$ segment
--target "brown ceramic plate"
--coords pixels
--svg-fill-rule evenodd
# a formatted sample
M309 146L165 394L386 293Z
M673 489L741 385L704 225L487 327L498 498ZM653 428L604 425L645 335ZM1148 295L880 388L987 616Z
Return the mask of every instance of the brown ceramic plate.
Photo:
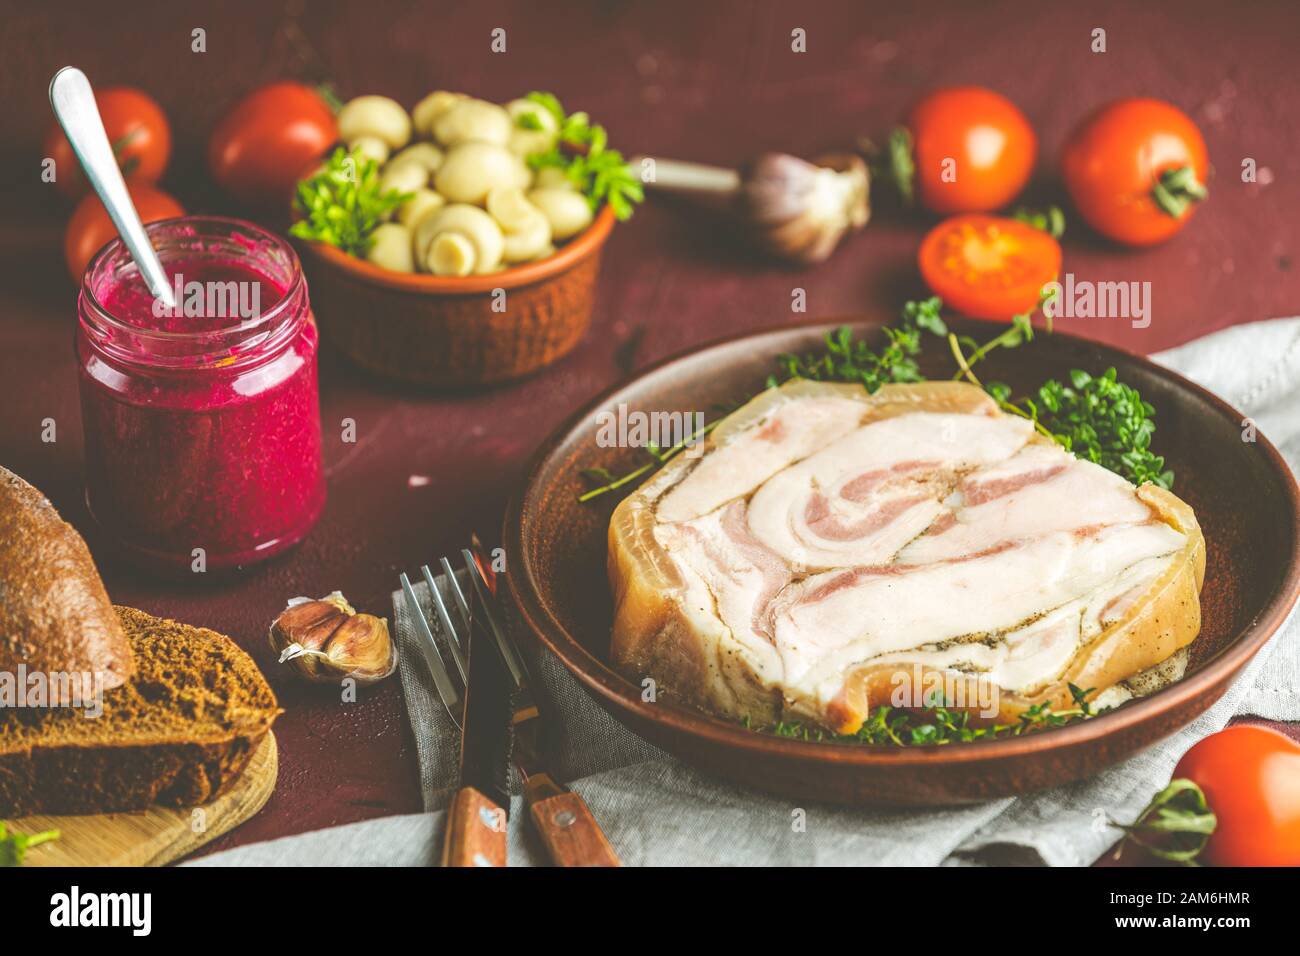
M617 499L612 495L581 505L582 469L603 466L620 475L644 460L637 450L597 447L597 413L622 404L645 411L695 411L747 398L761 388L777 354L813 348L836 323L780 328L728 340L664 362L591 402L544 444L528 470L525 488L509 508L505 527L510 591L525 623L607 710L640 735L707 771L788 796L848 803L914 805L970 802L1039 789L1087 777L1184 726L1221 696L1242 667L1283 623L1300 590L1300 493L1283 459L1268 440L1242 441L1242 414L1202 388L1140 357L1067 335L1043 335L1020 349L992 353L979 370L986 380L1002 380L1023 395L1051 376L1064 379L1072 367L1099 373L1111 365L1157 409L1155 447L1176 472L1175 491L1195 508L1208 542L1208 567L1202 598L1203 624L1182 682L1089 721L1021 737L935 747L898 748L799 741L755 732L679 703L642 703L639 687L612 669L607 661L612 612L605 567L607 523ZM931 378L952 374L947 351L930 342L921 366ZM955 322L956 329L987 339L991 325ZM852 320L869 332L879 323Z

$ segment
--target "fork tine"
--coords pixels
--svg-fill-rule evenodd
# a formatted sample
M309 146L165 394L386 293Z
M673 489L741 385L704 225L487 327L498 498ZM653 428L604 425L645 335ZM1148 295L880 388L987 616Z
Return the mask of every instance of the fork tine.
M446 578L449 582L449 587L461 618L464 627L467 634L470 627L470 607L460 586L456 572L446 557L441 557L440 565Z
M408 606L420 635L423 639L422 649L438 694L457 728L461 728L461 719L458 712L461 708L461 698L443 662L430 628L413 590L407 575L403 572L400 576L400 581Z
M435 608L443 629L447 636L450 653L456 668L460 675L463 684L467 685L467 668L462 652L461 641L451 620L447 608L428 565L422 565L421 570L425 581L430 590Z
M497 618L492 605L493 597L473 555L468 549L463 549L462 554L473 589L483 609L484 617L490 632L494 637L516 687L527 683L527 673L515 647L507 638L504 629Z

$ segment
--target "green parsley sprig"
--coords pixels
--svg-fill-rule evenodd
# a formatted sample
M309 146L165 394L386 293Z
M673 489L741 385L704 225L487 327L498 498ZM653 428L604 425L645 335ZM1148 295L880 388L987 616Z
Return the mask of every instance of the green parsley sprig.
M594 212L607 203L621 222L633 214L634 204L644 200L644 187L619 150L608 148L608 136L603 126L592 124L586 112L567 114L557 97L550 93L537 91L527 94L526 99L537 104L554 118L559 131L556 144L550 150L529 156L528 163L534 169L553 167L562 170L576 189L586 197ZM535 115L523 111L516 120L521 129L541 129L541 124Z
M329 243L354 256L363 257L369 252L373 233L391 211L410 198L413 194L381 189L378 163L355 152L349 153L340 146L317 173L299 182L294 207L303 218L291 225L290 234L304 239Z

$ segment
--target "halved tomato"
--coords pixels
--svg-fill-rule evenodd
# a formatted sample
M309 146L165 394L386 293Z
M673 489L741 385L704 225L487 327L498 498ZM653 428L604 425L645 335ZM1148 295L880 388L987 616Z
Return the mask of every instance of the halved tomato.
M1031 311L1038 303L1043 287L1057 278L1061 268L1062 254L1058 242L1045 232L1013 219L981 215L963 215L945 220L933 229L922 242L918 256L919 269L930 289L950 307L970 317L1008 321L1013 315Z

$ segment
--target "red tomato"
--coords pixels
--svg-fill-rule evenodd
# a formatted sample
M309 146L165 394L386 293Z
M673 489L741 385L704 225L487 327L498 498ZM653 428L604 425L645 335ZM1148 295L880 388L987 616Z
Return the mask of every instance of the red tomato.
M89 262L102 247L118 235L117 231L97 195L90 193L78 204L67 226L64 243L66 264L75 283L80 284ZM128 189L143 223L185 215L184 210L176 200L164 192L146 183L128 183Z
M1037 138L1025 117L1010 101L998 93L978 87L958 87L936 90L917 103L906 121L913 140L916 194L924 207L938 213L988 212L1005 206L1023 190L1033 168L1037 151Z
M124 175L129 180L153 184L161 178L169 161L171 149L171 131L165 115L156 101L141 91L129 88L110 88L96 92L96 100L106 132ZM69 198L77 199L89 190L78 160L57 122L47 132L44 143L45 156L55 160L56 188Z
M287 209L297 182L307 167L325 153L339 137L334 112L316 89L299 83L284 81L255 90L238 103L214 129L209 143L208 162L213 177L228 193L242 202L267 208Z
M1139 246L1162 242L1181 229L1205 194L1208 161L1205 143L1195 124L1177 108L1158 100L1135 98L1116 101L1094 112L1075 129L1066 144L1062 162L1065 184L1079 213L1096 231L1118 242Z
M966 315L979 318L1005 320L1016 314L1031 311L1037 304L1043 287L1059 275L1062 257L1060 245L1046 232L1012 219L980 215L966 215L948 219L932 229L922 242L918 255L919 268L929 288L949 306Z
M1246 724L1231 726L1198 742L1181 758L1172 776L1192 780L1200 786L1218 823L1199 859L1217 866L1300 866L1300 746L1285 735L1265 727Z

